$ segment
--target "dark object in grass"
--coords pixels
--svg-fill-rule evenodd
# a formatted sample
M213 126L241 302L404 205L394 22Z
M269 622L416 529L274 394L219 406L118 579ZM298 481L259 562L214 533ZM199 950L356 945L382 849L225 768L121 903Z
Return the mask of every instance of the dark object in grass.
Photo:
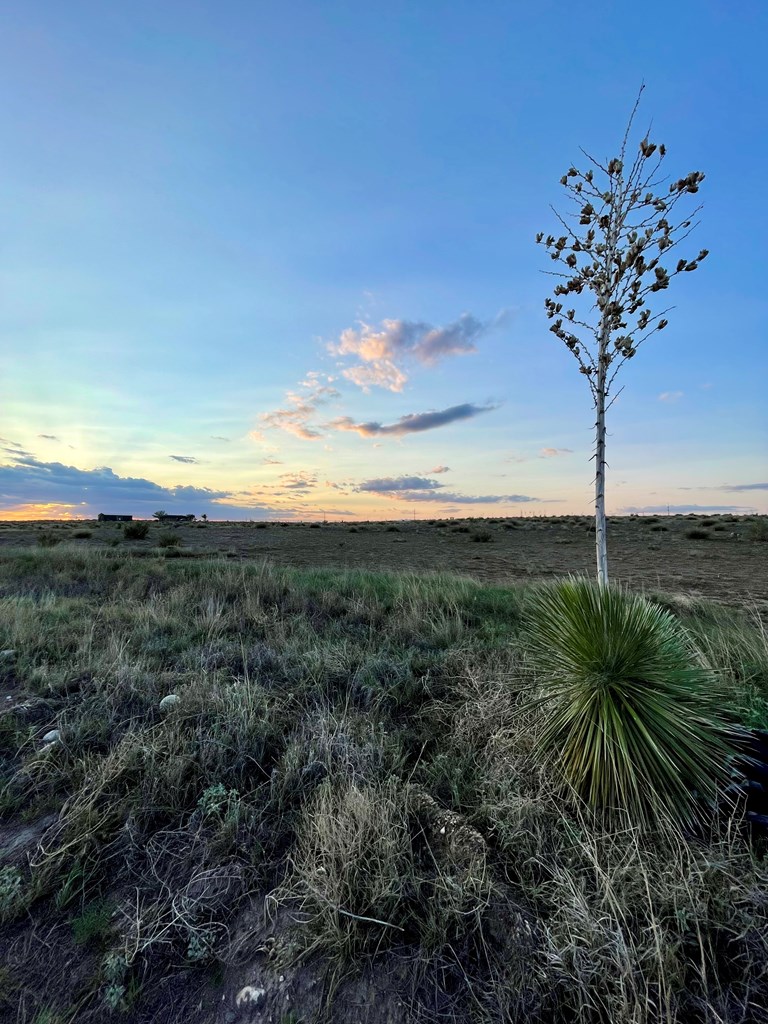
M686 538L693 540L705 540L710 539L710 535L709 531L697 528L686 530L685 534Z
M488 543L493 541L493 534L489 531L478 531L473 534L471 538L472 541L478 543Z
M311 523L309 526L310 529L320 529L320 524L318 523Z
M651 527L651 532L668 532L668 527L661 525L655 525Z
M76 539L86 539L92 537L92 532L89 530L78 530L73 533L73 537Z
M768 836L768 732L756 729L735 732L731 738L738 754L734 761L734 768L738 777L729 790L729 795L744 801L745 816L751 827L754 834Z
M390 525L386 527L386 532L400 532L400 528L398 526L394 525Z

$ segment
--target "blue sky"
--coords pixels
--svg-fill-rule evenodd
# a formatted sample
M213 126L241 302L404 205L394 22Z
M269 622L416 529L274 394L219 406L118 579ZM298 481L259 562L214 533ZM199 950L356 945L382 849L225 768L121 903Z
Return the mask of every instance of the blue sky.
M0 130L4 152L0 215L0 517L121 513L145 515L160 507L222 518L500 514L589 512L593 413L585 382L544 316L546 254L533 243L536 231L555 227L549 204L564 205L558 179L584 149L612 157L642 79L647 82L637 126L666 144L669 174L704 170L702 221L689 247L712 252L700 270L672 282L670 324L623 372L624 391L610 413L608 511L692 506L768 510L768 428L763 179L768 158L768 87L761 72L768 8L763 2L595 3L333 2L39 2L3 4L0 14Z

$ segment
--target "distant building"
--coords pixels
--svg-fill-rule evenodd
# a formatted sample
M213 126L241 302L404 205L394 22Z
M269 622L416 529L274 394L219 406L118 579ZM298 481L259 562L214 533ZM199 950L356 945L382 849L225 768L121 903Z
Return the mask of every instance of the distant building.
M170 514L166 514L158 519L161 522L191 522L195 520L195 515L193 514L186 515Z
M108 514L100 513L97 518L99 522L129 522L133 519L132 515L118 514Z

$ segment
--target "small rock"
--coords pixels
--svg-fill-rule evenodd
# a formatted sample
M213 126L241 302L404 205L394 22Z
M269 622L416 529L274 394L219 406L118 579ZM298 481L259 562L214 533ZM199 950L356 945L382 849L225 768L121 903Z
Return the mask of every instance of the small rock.
M164 710L172 706L178 702L180 698L177 694L169 694L162 698L159 704L160 709Z
M61 735L59 729L53 729L46 733L42 738L42 742L45 744L51 744L56 743L61 741Z
M236 1000L236 1005L239 1006L249 1003L253 1004L257 1003L263 998L266 993L264 989L249 985L244 987L237 993Z

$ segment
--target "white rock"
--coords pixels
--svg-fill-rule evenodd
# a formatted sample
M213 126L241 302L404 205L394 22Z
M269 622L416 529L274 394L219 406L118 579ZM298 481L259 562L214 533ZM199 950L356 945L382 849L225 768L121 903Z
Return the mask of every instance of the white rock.
M45 744L51 744L56 743L61 741L61 735L59 729L53 729L46 733L42 738L42 742Z
M9 661L14 659L16 655L16 651L13 649L7 649L0 651L0 661Z
M245 986L237 993L236 1000L236 1005L239 1006L246 1003L258 1003L266 993L264 989L251 986Z
M159 708L164 710L172 706L178 702L180 698L177 694L169 694L162 698L159 704Z

